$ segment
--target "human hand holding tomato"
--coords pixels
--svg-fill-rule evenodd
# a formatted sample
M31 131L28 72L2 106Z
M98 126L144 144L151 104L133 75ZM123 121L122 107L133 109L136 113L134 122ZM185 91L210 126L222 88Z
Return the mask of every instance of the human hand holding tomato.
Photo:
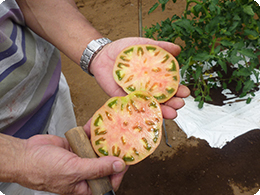
M122 88L115 82L112 71L113 71L114 64L118 54L125 48L132 45L143 44L149 44L156 45L164 49L170 53L174 56L177 56L181 51L180 47L174 44L167 42L159 41L155 41L150 39L144 38L137 37L133 38L126 38L115 41L105 46L98 54L94 59L90 67L90 71L94 74L96 79L98 83L106 93L110 96L125 96L126 94ZM161 104L162 111L163 113L163 117L167 119L171 119L176 118L177 114L176 110L184 106L184 102L182 98L189 96L190 92L186 86L180 85L174 97L173 97L163 104Z

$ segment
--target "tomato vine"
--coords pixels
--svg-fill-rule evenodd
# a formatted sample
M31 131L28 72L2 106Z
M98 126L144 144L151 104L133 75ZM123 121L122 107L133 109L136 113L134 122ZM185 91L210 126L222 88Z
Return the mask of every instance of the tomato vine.
M182 51L177 58L181 67L181 76L185 79L181 82L190 87L194 90L195 100L199 102L198 106L202 109L204 102L212 102L211 90L217 87L221 87L224 89L228 89L230 83L235 81L236 85L235 94L241 98L246 96L248 104L259 86L259 60L260 52L259 48L260 44L260 7L255 1L251 0L186 0L186 6L183 14L179 16L175 14L170 18L168 18L160 23L154 24L150 27L145 27L145 36L154 39L175 42L178 37L185 43L182 47ZM169 0L159 0L149 11L150 14L161 5L163 12ZM171 1L175 4L177 0Z

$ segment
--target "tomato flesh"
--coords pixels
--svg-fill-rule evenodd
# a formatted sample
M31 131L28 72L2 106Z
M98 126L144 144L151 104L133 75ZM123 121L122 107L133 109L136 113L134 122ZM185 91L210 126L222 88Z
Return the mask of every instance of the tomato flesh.
M135 45L127 48L122 51L117 57L114 67L113 71L113 75L115 80L128 94L134 91L146 91L150 93L157 99L159 103L165 102L171 98L177 91L180 79L179 72L179 65L177 61L170 53L159 47L154 45Z
M96 153L100 156L108 156L108 155L120 157L129 165L135 164L148 156L156 149L160 142L162 131L162 114L160 106L157 100L147 92L141 91L136 91L124 97L114 97L109 99L93 116L91 123L91 143Z

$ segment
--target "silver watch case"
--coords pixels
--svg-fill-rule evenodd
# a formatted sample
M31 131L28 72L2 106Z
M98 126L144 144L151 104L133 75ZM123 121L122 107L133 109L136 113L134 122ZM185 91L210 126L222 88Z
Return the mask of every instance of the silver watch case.
M99 38L101 39L93 40L88 44L86 49L84 51L80 61L80 65L83 70L87 73L92 76L95 76L89 71L89 67L92 61L99 51L107 44L113 42L107 38Z

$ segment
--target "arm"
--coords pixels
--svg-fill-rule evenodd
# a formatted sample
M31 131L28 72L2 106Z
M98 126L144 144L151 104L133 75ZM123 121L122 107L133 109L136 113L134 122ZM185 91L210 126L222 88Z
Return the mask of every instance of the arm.
M16 138L6 135L0 133L0 178L0 182L16 182L16 179L19 174L18 167L18 161L19 157L22 152L22 148L26 147L25 146L25 141L20 139Z
M31 29L37 34L54 45L55 46L72 60L76 63L79 64L81 56L84 50L88 44L91 40L101 38L102 36L96 29L92 27L85 17L80 13L76 6L75 2L71 0L16 0L25 18L26 24Z

